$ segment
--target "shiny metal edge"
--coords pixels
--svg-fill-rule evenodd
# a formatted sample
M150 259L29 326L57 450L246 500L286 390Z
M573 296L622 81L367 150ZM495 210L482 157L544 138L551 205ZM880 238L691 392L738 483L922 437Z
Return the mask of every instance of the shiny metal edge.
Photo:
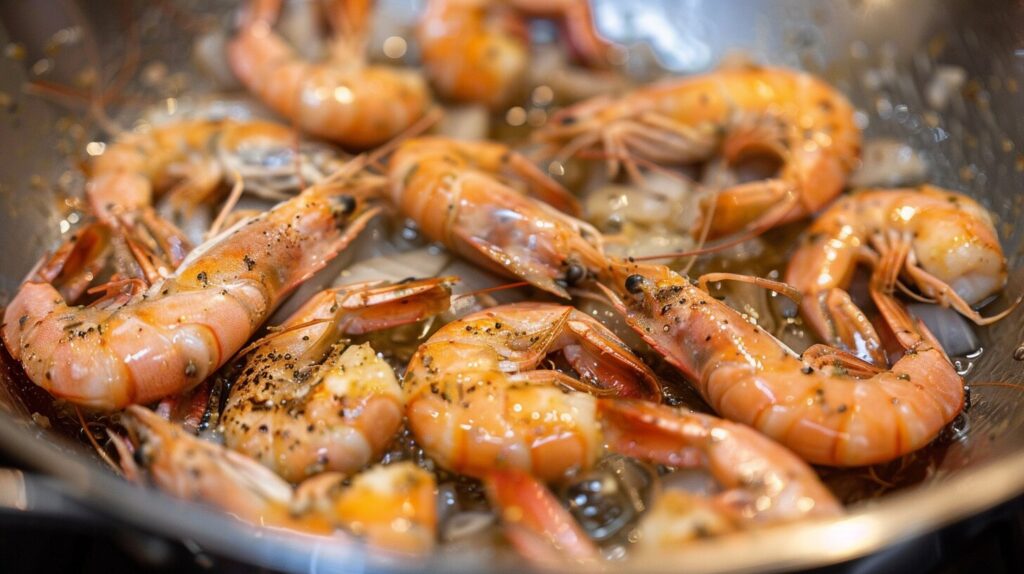
M799 523L686 545L678 551L647 557L639 555L622 565L638 571L655 572L771 572L837 564L852 560L928 533L994 507L1024 492L1024 451L951 477L943 483L889 495L882 504L865 504L841 518ZM468 572L494 566L437 554L426 561L363 552L360 546L327 543L324 539L295 536L265 528L251 527L198 504L180 501L151 488L131 487L84 456L73 456L5 417L0 417L0 442L39 441L41 448L23 452L26 464L65 480L67 495L98 513L144 527L152 532L176 538L185 531L195 543L232 558L292 572L310 572L322 569L350 571L422 571L433 566L450 571Z

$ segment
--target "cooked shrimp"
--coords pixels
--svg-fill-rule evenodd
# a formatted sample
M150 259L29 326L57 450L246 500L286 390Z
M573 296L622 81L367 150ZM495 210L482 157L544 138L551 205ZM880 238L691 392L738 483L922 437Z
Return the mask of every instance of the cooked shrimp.
M442 138L416 138L402 144L390 160L388 174L392 188L392 197L402 214L414 221L426 237L483 266L524 278L539 288L566 298L566 287L584 279L588 269L601 266L599 233L590 226L515 190L499 178L502 172L511 171L526 181L528 191L571 213L579 210L576 201L566 190L548 178L534 166L501 144L459 141Z
M233 384L221 420L226 446L256 459L292 483L324 470L354 473L379 458L401 427L406 402L392 368L367 344L349 347L338 342L343 335L353 335L414 322L448 309L452 278L403 283L389 286L363 284L329 289L314 296L248 355L241 377Z
M134 457L125 441L115 440L127 476L141 481L144 477L134 461L139 460L154 484L172 496L222 509L251 524L292 530L313 535L342 535L338 529L365 539L371 546L406 552L426 552L432 547L436 520L434 476L408 462L373 468L355 476L350 485L343 486L344 474L325 473L309 479L295 488L256 461L218 445L198 438L143 407L133 406L126 411L125 424L136 437L138 457Z
M496 109L509 102L525 80L529 58L525 27L512 11L486 0L430 0L417 27L417 36L422 52L423 65L435 88L440 94L455 101L481 103Z
M851 466L889 460L925 446L960 412L964 401L962 380L925 329L920 329L889 296L877 298L905 335L901 343L908 352L890 371L882 371L835 349L816 347L805 353L804 360L767 333L666 267L622 262L605 255L600 248L600 236L570 216L556 212L535 199L506 191L491 180L473 179L476 189L443 169L444 162L437 161L437 173L407 169L406 193L418 187L445 193L445 201L430 200L427 193L409 198L421 201L415 210L403 209L423 227L428 237L454 236L445 244L474 247L488 265L557 294L565 293L560 284L600 284L610 296L624 298L623 309L631 326L695 384L708 402L725 418L754 426L814 463Z
M1000 291L1007 282L1006 260L990 215L981 205L964 195L930 186L917 189L870 190L844 197L815 220L806 232L787 269L786 281L804 293L801 311L810 328L829 344L853 352L862 359L885 365L886 359L875 331L845 291L858 263L880 264L889 252L898 259L888 267L891 273L872 282L872 292L892 293L900 274L916 286L922 295L943 306L950 306L977 324L986 324L1001 317L983 318L971 307ZM882 304L878 307L884 311L890 306Z
M831 516L841 513L841 506L819 479L814 470L791 451L750 427L709 415L687 412L645 402L601 399L599 408L609 449L644 460L676 467L705 468L723 489L713 497L714 506L738 523L748 527L779 523L815 516Z
M298 145L296 133L282 125L265 121L201 120L179 121L124 135L108 146L93 162L85 192L91 208L100 221L116 229L127 228L129 244L147 279L154 282L158 275L150 270L150 260L167 265L171 270L179 265L191 247L190 241L175 227L174 222L189 217L198 205L209 200L217 189L234 174L244 178L249 190L276 199L287 198L278 188L287 183L295 194L301 189L300 177L312 183L325 177L324 171L341 166L340 158L330 164L322 157L295 158L293 154ZM164 219L153 210L156 193L166 193L170 210ZM166 261L153 254L157 249L146 249L151 245L162 252ZM286 174L279 173L282 160ZM295 177L295 168L300 169L299 178ZM278 164L269 167L260 163Z
M98 222L93 222L83 226L72 233L49 255L42 258L28 276L57 285L61 296L66 300L73 302L85 293L105 264L107 258L110 254L111 238L110 227Z
M566 0L539 2L532 0L515 0L511 2L497 2L493 0L430 0L417 26L417 36L421 49L424 68L438 92L454 101L480 103L495 109L508 103L523 87L530 62L530 53L524 16L558 17L566 24L569 43L584 60L593 65L607 65L607 46L595 33L587 0Z
M280 0L251 0L249 12L239 32L229 45L228 56L230 66L240 81L264 103L306 132L334 141L351 148L369 148L391 139L425 115L431 103L426 84L418 72L390 67L365 65L361 54L353 54L351 38L337 38L330 61L318 64L306 62L272 29L280 7ZM335 2L334 23L353 16L344 7L349 2Z
M536 136L563 156L603 145L613 174L621 161L637 177L636 159L667 165L703 161L720 152L728 162L735 162L751 154L769 154L781 160L781 167L774 177L723 188L702 205L702 219L693 228L697 234L707 225L710 238L728 235L749 227L763 227L795 220L818 211L840 193L859 156L861 136L855 122L853 106L837 90L812 75L780 68L747 67L726 69L642 88L615 100L602 96L562 110Z
M380 186L374 178L356 175L344 182L312 188L258 216L243 221L195 249L172 275L114 305L71 307L44 275L36 274L23 284L5 311L2 337L11 356L22 363L28 378L55 396L91 408L113 410L135 403L146 403L187 389L202 381L236 352L289 293L344 248L378 210L368 206L367 195Z
M597 411L608 449L644 460L673 467L706 469L720 485L720 492L707 498L672 492L662 494L640 524L645 548L685 542L699 526L704 536L727 533L739 528L754 528L809 518L834 516L842 513L841 505L820 481L814 470L793 453L748 427L707 415L683 411L643 401L602 398L597 400ZM500 509L509 537L524 555L538 558L547 564L564 562L566 558L575 561L590 561L597 557L596 551L567 511L558 504L542 485L518 470L503 470L488 474L486 482L492 501ZM558 553L545 552L545 546L553 546Z
M800 357L760 327L752 324L737 312L691 284L689 280L664 267L623 263L613 265L613 275L627 293L617 304L634 330L686 375L717 413L728 419L747 424L788 447L812 463L839 466L858 466L888 461L925 446L961 411L964 403L963 381L940 348L919 332L908 316L903 318L905 355L888 370L877 369L830 348L813 348Z
M561 24L564 37L575 56L590 66L601 68L610 65L609 54L611 46L598 33L590 5L591 0L512 0L508 3L527 16L543 18L554 18Z
M406 392L408 424L419 444L446 469L479 477L500 468L517 468L545 480L557 478L569 470L590 467L603 447L593 395L582 392L566 392L559 384L574 388L589 388L621 396L661 397L657 378L620 340L594 319L570 307L537 303L521 303L491 308L445 325L417 350L409 364L403 384ZM581 382L560 371L538 369L547 357L557 353L587 382Z

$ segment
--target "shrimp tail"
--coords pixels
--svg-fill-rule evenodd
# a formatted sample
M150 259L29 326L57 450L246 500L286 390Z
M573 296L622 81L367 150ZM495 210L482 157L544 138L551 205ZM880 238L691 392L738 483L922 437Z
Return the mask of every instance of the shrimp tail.
M527 189L538 198L559 210L574 217L580 217L582 209L578 199L568 190L546 174L526 157L518 153L512 152L509 157L508 164L512 172L528 184Z
M103 268L110 253L111 237L109 227L100 223L92 223L77 231L66 240L50 255L41 259L37 265L29 274L26 281L54 284L65 300L73 302L84 294L98 272Z
M134 405L127 408L125 423L139 442L136 458L148 469L150 478L160 488L177 497L217 506L235 514L244 520L256 522L262 519L269 508L278 505L285 509L292 496L292 489L285 481L256 461L228 450L221 446L201 440L146 408Z
M604 425L609 448L616 452L675 467L706 466L725 490L714 498L717 506L739 521L749 523L770 523L793 520L814 516L834 516L842 513L842 506L821 482L812 468L789 450L747 426L697 413L689 413L643 401L598 399L598 410Z
M407 324L446 312L450 307L452 286L460 280L457 276L446 276L383 286L352 290L340 302L341 308L346 310L343 331L348 334L358 335Z
M887 365L887 360L881 339L875 328L865 314L853 301L848 292L839 288L832 288L817 295L816 300L804 306L806 320L811 323L818 332L831 334L829 340L834 342L840 349L847 351L864 360L880 366Z
M499 509L506 536L519 552L537 565L550 567L570 563L590 563L600 559L599 551L574 519L543 484L529 474L519 470L508 469L488 474L485 481L488 496L494 506Z
M460 244L472 250L478 256L489 262L494 267L514 277L519 277L527 281L535 287L564 299L571 299L568 291L551 276L544 262L536 261L532 258L513 256L502 246L487 240L468 231L459 229L454 231L453 235L458 239Z
M643 362L630 351L625 344L597 322L585 315L571 317L567 322L568 330L578 337L576 343L565 346L562 350L566 358L584 382L593 382L601 387L615 389L615 396L641 398L655 402L660 402L662 395L660 382Z

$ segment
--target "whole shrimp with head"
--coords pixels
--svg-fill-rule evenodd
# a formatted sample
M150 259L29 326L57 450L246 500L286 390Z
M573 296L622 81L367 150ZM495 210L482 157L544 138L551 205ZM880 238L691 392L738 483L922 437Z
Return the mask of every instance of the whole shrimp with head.
M492 0L430 0L417 26L417 36L421 47L424 67L438 92L449 99L460 102L481 103L495 109L506 104L524 87L531 59L526 16L554 17L565 24L567 40L576 53L588 64L602 67L608 64L608 45L598 37L594 28L588 0L559 0L555 1L517 0L510 2L496 2Z
M428 239L440 242L453 251L485 267L526 279L541 289L562 297L569 297L565 288L585 279L587 270L601 265L600 234L591 226L568 215L578 213L579 205L570 193L526 160L502 144L465 141L436 137L410 139L398 147L389 162L388 172L393 202L404 216L414 221ZM546 200L537 201L527 194ZM512 186L523 183L520 190Z
M272 29L280 9L281 0L250 0L240 32L229 45L228 57L231 68L242 83L269 107L290 120L301 130L339 143L346 147L364 149L380 144L394 137L423 117L431 104L426 83L417 72L390 67L365 65L361 39L368 9L362 2L354 0L336 0L330 3L330 19L337 33L350 32L334 39L330 51L332 57L325 63L308 63Z
M240 377L233 383L220 421L227 447L254 458L289 481L297 482L323 470L352 474L379 458L401 428L405 403L403 392L391 367L367 343L350 347L339 341L345 335L357 335L418 321L448 310L454 277L393 284L360 284L328 289L314 296L249 352Z
M421 346L410 362L405 379L409 425L421 446L445 468L478 477L513 468L544 480L555 480L571 470L589 468L606 443L615 451L676 466L699 463L703 456L682 447L684 443L697 450L704 449L699 432L681 439L669 448L654 439L657 425L698 425L708 432L713 428L742 428L706 415L686 414L636 399L661 400L659 380L618 338L596 320L572 307L539 303L517 303L481 311L444 326ZM540 368L553 357L564 360L569 369L555 370ZM746 429L737 432L747 442L755 433ZM567 371L574 371L580 378L571 377Z
M762 229L808 216L832 201L842 190L859 157L861 137L851 104L836 89L810 74L785 69L748 66L727 69L646 86L618 98L602 96L571 106L556 114L535 136L560 158L603 147L613 176L622 163L635 179L643 179L637 166L640 161L669 165L703 162L720 153L728 163L737 163L751 156L769 155L782 163L776 174L768 178L729 186L719 190L702 202L701 216L693 230L698 235L706 226L709 239L729 235L748 228Z
M597 400L599 418L609 450L676 469L702 469L712 477L716 490L701 493L675 488L659 491L637 526L641 537L635 552L659 555L698 539L723 535L742 530L751 530L794 521L837 516L843 513L842 507L820 480L813 469L793 453L749 427L707 415L636 400L602 398ZM515 468L490 473L485 480L490 499L501 511L507 537L526 558L541 565L556 566L571 562L595 562L601 555L573 518L546 488L533 477Z
M679 411L637 398L660 400L658 378L603 325L572 307L538 303L519 303L487 309L446 325L421 346L410 362L404 382L408 398L407 417L416 441L444 468L484 479L501 514L546 538L572 542L571 556L581 560L591 554L587 537L575 533L557 503L552 506L533 480L554 481L573 471L590 469L604 448L673 467L707 467L727 491L712 504L746 524L765 524L840 513L840 505L799 458L749 428L705 415ZM518 546L528 539L519 527L509 532Z
M392 186L407 196L414 209L403 206L403 212L458 253L469 253L472 258L557 295L567 295L566 286L584 287L597 283L613 301L617 301L631 327L691 380L713 408L725 418L751 425L815 463L842 466L855 466L890 460L925 446L960 412L964 400L962 379L930 337L907 317L901 322L908 335L901 341L908 353L887 372L858 360L835 348L815 347L801 357L735 311L664 266L638 264L606 256L601 247L601 237L588 226L477 172L473 184L491 192L477 194L437 161L437 173L393 163L402 159L401 148L392 161ZM762 284L793 293L770 281L758 280Z
M234 354L293 289L336 256L379 210L371 206L368 198L377 193L381 182L371 176L351 174L312 188L262 214L244 220L196 248L171 276L152 285L147 291L85 307L70 306L46 276L34 275L23 284L5 311L2 338L10 354L21 363L30 379L56 397L87 407L112 411L134 403L145 403L186 390L202 381Z
M249 188L261 189L266 170L252 165L253 159L292 153L298 134L282 125L258 120L249 121L196 119L179 121L127 133L119 137L93 160L85 193L91 210L104 225L126 231L125 236L143 274L150 283L157 280L159 266L175 269L188 253L191 243L175 225L192 217L201 204L210 202L219 188L236 172L238 177L248 177ZM158 195L165 195L168 208L157 213L154 207ZM299 161L301 167L309 166L310 162ZM295 193L300 187L293 183Z
M319 536L332 536L345 541L352 534L377 548L408 553L423 553L433 548L437 518L434 476L409 462L373 467L351 477L337 473L321 473L294 487L255 460L194 436L142 406L132 406L126 411L125 424L134 439L131 443L119 437L113 437L127 478L140 482L148 478L158 487L172 496L221 509L250 524Z
M906 354L888 370L876 367L840 350L822 345L810 347L801 357L765 331L681 276L661 266L619 263L612 266L613 286L624 288L624 294L605 287L634 330L693 382L706 401L723 417L749 425L785 445L812 463L836 466L860 466L888 461L928 445L964 406L963 380L932 337L904 314L898 325Z
M950 306L980 326L1003 318L1013 308L986 319L971 307L1001 291L1007 282L1006 262L990 213L968 196L931 186L917 189L866 190L843 198L816 219L806 232L787 269L785 280L804 293L801 311L810 328L829 344L855 354L862 359L881 365L888 364L883 347L874 328L852 301L846 290L858 264L865 263L877 267L869 287L883 318L899 339L915 336L900 325L908 320L902 307L891 298L902 276L920 291L914 298L924 298L942 306Z

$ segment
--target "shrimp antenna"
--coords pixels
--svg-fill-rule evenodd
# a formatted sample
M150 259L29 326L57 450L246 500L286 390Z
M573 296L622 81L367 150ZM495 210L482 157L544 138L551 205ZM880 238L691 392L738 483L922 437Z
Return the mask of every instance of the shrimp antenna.
M521 281L476 290L464 293L454 295L451 299L455 300L468 297L474 297L485 294L523 287L530 285L530 283L526 281Z
M274 339L289 333L322 324L331 322L334 319L328 318L321 318L274 330L266 335L254 341L235 355L236 359L244 356Z
M75 405L75 410L82 429L92 446L103 461L113 469L116 473L120 474L120 467L114 462L106 451L102 447L92 433L79 407Z
M236 180L228 197L214 221L205 235L206 239L216 236L220 231L230 212L232 211L239 200L244 190L244 183L243 176L236 170L231 170Z
M688 184L697 185L694 179L676 171L665 167L655 162L639 157L630 156L626 154L610 152L602 150L582 150L575 156L584 159L594 159L615 160L623 162L628 161L657 173L665 175ZM640 182L642 185L643 181L641 178Z
M405 129L393 138L372 151L367 157L367 163L376 164L385 156L391 153L403 142L424 132L429 129L442 119L444 115L443 111L439 106L434 106L421 118Z
M677 258L694 256L698 256L719 251L742 243L757 237L773 227L788 214L788 209L779 209L773 217L762 219L757 225L746 232L716 243L690 250L632 257L632 261L646 261ZM713 210L706 219L706 222L710 222L713 216ZM701 236L706 236L706 225Z

